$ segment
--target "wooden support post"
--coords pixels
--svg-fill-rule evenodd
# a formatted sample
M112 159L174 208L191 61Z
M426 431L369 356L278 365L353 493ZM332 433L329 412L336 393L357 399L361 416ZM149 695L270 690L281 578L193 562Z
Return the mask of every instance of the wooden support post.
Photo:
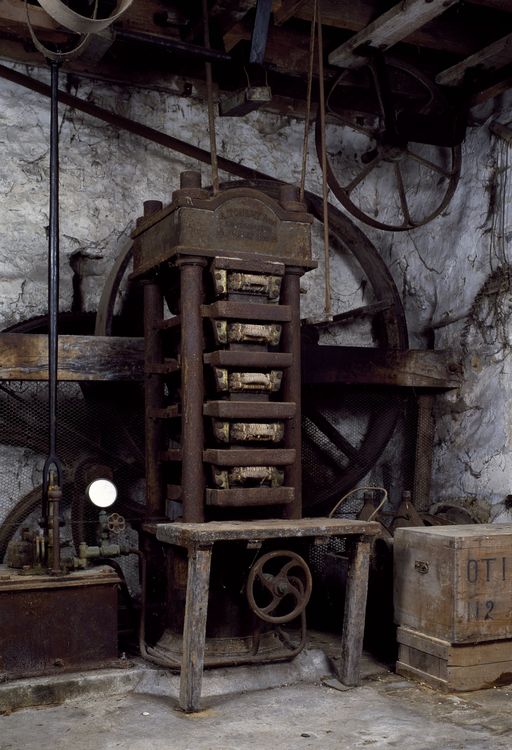
M183 638L183 648L180 683L180 694L179 703L181 708L187 712L193 712L199 710L204 660L210 569L213 543L206 547L190 547L188 551L188 573Z
M338 673L339 681L348 686L357 686L360 681L360 665L363 643L368 580L370 549L370 543L364 536L361 540L349 541L350 547L350 553L346 587L345 606L342 635L341 650L341 662Z

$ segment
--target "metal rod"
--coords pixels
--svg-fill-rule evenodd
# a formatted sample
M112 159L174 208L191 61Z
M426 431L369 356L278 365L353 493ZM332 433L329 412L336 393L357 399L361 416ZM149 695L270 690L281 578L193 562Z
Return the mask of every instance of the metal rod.
M59 298L59 159L58 104L58 83L59 63L51 60L51 113L50 136L50 198L49 221L48 280L49 338L49 450L50 456L56 456L57 377L58 357L58 320Z
M50 186L49 209L48 266L48 306L49 316L48 345L49 441L49 450L43 471L43 517L52 549L51 572L58 575L61 571L60 554L59 503L61 495L61 471L56 449L57 417L58 329L59 291L59 133L58 112L59 94L58 90L59 62L50 60L51 80L50 149ZM49 512L51 504L51 519Z
M153 142L207 164L211 164L211 157L210 152L132 120L104 109L65 92L59 90L59 101L63 104L101 120L117 128L125 130ZM22 86L44 96L50 97L51 91L49 86L0 64L0 77ZM218 157L218 168L243 179L262 179L282 182L267 174L222 157Z
M198 45L188 43L171 37L167 37L120 29L115 32L115 40L132 41L149 44L153 46L162 47L179 55L196 57L215 62L228 62L232 60L231 55L221 51Z
M207 87L208 109L208 117L211 161L211 174L213 193L217 194L219 190L219 182L217 152L215 124L215 117L213 95L213 88L212 69L211 62L205 62L205 74ZM208 4L207 0L203 0L202 6L203 18L203 23L204 45L208 50L210 47L210 37L208 15Z

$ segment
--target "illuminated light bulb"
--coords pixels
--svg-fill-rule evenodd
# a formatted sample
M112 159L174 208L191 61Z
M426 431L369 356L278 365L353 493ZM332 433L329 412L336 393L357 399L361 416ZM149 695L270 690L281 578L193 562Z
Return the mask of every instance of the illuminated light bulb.
M117 497L117 489L113 482L106 479L96 479L89 484L86 490L86 494L95 506L101 508L106 508L111 506L115 501Z

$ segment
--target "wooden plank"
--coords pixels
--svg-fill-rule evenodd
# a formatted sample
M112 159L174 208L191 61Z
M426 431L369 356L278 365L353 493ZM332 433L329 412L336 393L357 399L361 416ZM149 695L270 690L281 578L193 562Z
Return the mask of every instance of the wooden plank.
M442 13L449 7L459 1L457 0L411 0L403 0L373 21L365 28L330 53L328 59L329 63L338 67L355 68L366 64L368 58L364 55L358 55L357 51L363 48L367 50L370 48L385 51L408 36L413 32Z
M370 550L370 543L366 540L351 542L346 588L341 650L341 660L337 676L342 683L348 686L357 686L360 681L360 665L363 643L368 581Z
M203 412L205 416L220 418L255 419L267 419L271 418L282 419L288 419L293 417L296 412L296 405L291 402L251 401L209 401L204 405Z
M460 386L462 382L462 368L450 351L414 350L401 351L358 347L313 346L304 343L302 357L302 376L304 384L318 384L373 385L407 387L448 389Z
M218 319L253 320L279 322L289 322L291 318L290 306L274 304L263 303L223 301L219 301L214 303L201 306L201 313L203 317Z
M218 350L204 355L204 362L213 366L228 367L245 367L258 370L269 367L278 369L290 367L292 363L292 358L291 354L284 352L260 352L236 350Z
M512 145L512 129L509 127L498 122L494 121L489 126L490 131L494 134L506 141L508 144Z
M292 449L233 449L208 449L203 452L203 458L204 462L220 466L272 466L289 465L295 461L296 451Z
M206 503L208 506L223 507L246 507L267 506L288 504L293 502L295 495L295 489L292 487L262 487L252 488L242 487L244 488L222 489L206 489Z
M441 16L433 20L423 27L419 27L402 40L404 43L439 50L461 56L466 56L476 50L482 43L482 35L485 31L480 27L476 27L462 12L457 19L457 24L447 24ZM359 32L375 20L378 12L375 0L359 0L355 2L351 0L321 0L321 9L323 25L355 32ZM295 17L302 20L311 22L313 15L313 1L306 2L295 11ZM485 33L491 33L489 40L495 37L499 34L494 34L496 22L489 18ZM494 0L494 2L509 3L509 0Z
M489 71L502 68L512 63L512 34L509 34L482 49L453 66L443 71L436 76L436 83L440 85L449 86L457 86L465 82L466 77L470 77L472 72L476 72L480 75L483 71Z
M430 637L423 633L399 627L397 633L397 638L399 645L399 655L397 665L397 673L419 679L441 689L453 691L476 690L512 681L512 641L508 639L474 644L461 645L453 644Z
M188 564L188 573L183 638L183 649L180 682L180 694L179 703L181 708L186 712L191 712L199 710L204 660L209 584L212 551L211 547L203 548L195 548L189 549Z
M144 351L143 338L61 335L59 339L58 362L58 379L62 381L130 381L143 379ZM0 380L46 380L48 376L48 340L45 334L1 333L0 338Z
M380 523L347 519L321 518L304 518L299 520L279 519L272 519L253 521L215 521L203 523L184 523L180 522L156 524L156 536L159 541L186 547L194 544L224 541L294 538L300 538L356 535L361 536L373 536L380 533ZM148 528L153 534L155 524Z
M501 95L512 88L512 77L508 76L502 80L488 87L481 89L472 95L469 100L469 104L470 108L475 107L482 103Z
M282 1L279 7L274 10L274 23L276 26L280 26L296 14L302 6L306 5L309 0L282 0Z

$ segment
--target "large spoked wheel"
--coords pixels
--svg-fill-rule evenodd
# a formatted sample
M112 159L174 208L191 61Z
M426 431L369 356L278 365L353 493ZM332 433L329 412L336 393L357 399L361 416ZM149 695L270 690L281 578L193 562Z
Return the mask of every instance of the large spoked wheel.
M370 105L376 116L364 116L350 121L343 116L343 91L347 70L341 74L329 92L326 104L328 123L326 130L327 167L326 176L329 187L345 209L362 222L377 228L390 231L405 231L425 225L441 214L447 207L457 187L461 166L461 145L436 146L414 141L414 130L422 116L433 114L441 121L443 112L448 113L448 107L441 93L429 79L411 66L391 59L386 62L387 77L397 132L393 132L389 122L389 113L374 66L368 65L360 71L365 77L365 89L371 100ZM321 130L318 116L315 131L317 154L321 162ZM368 178L378 185L378 193L368 184ZM412 121L417 123L412 129L405 124ZM411 137L406 134L409 128Z

